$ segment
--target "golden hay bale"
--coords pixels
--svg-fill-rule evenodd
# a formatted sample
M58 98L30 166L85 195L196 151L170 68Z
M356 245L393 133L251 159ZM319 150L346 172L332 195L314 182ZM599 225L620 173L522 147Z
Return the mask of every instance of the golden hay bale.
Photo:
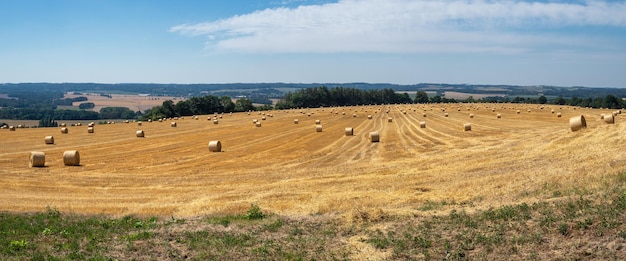
M221 152L221 142L218 140L214 141L210 141L208 145L210 153L211 152Z
M82 126L82 123L78 122L80 123L76 123L75 126Z
M140 121L138 122L137 123L138 126L142 126L142 122Z
M315 120L315 124L319 124L317 125L321 124L321 121L320 120Z
M446 114L445 112L444 117L448 117L449 116L447 112Z
M603 115L602 113L600 117L603 121L605 116L604 113Z
M368 115L367 118L371 120L372 119L372 115Z
M606 116L605 114L603 121L604 119L604 122L609 124L613 124L615 123L614 119L614 115L612 114L607 114Z
M255 123L256 127L261 127L261 123L262 122L258 121Z
M466 123L465 125L464 123L464 131L471 131L471 125L470 123Z
M266 120L266 116L262 116L261 120Z
M61 128L61 133L63 134L67 134L68 133L68 129L66 127L62 127L64 128Z
M393 118L392 120L392 117L388 117L387 121L388 119L388 122L392 122Z
M293 123L294 121L294 124L298 124L299 122L299 120L298 119L294 119Z
M420 128L426 128L426 122L420 122Z
M62 123L61 122L60 127L66 127L66 123Z
M353 133L353 128L352 128L349 127L345 128L345 135L348 136L353 136L354 132Z
M171 127L177 127L177 123L175 122L171 122L170 126L171 124Z
M44 167L45 165L45 153L43 152L31 152L29 159L29 167Z
M522 112L519 110L517 110L516 113L519 114Z
M560 113L557 113L557 117L560 118L562 117L562 113L558 112Z
M423 117L427 117L427 114L425 113L423 113Z
M214 125L215 124L218 124L219 123L217 119L213 120Z
M89 132L87 133L94 133L94 127L88 127L87 131Z
M501 118L503 116L501 114L497 114L497 118Z
M72 150L68 151L65 151L63 154L63 161L65 166L79 166L80 164L80 155L78 151L76 150Z
M148 119L148 122L151 123L152 121L152 119Z
M469 114L470 119L471 118L474 118L474 114Z
M16 127L14 126L9 126L9 131L15 131L16 129Z
M136 137L138 137L142 138L146 135L145 134L143 130L137 130L136 133Z
M52 136L45 136L45 144L54 144L54 137Z
M356 118L357 116L357 114L354 114L351 116Z
M495 112L497 110L494 108L492 108L492 112Z
M380 136L378 132L370 132L369 136L369 140L372 142L379 142L380 140Z
M322 132L322 125L318 125L320 124L316 125L316 132Z
M583 115L579 115L581 116L577 116L571 117L569 121L570 125L570 129L573 131L577 131L583 128L585 128L587 127L585 119Z
M532 111L529 109L526 111L529 113Z

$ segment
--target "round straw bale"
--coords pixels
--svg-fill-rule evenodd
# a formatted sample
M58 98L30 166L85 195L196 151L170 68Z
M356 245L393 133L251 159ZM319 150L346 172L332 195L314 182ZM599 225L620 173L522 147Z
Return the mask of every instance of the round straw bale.
M61 122L60 127L66 127L66 123L62 123Z
M357 116L357 114L354 114L351 116L356 118Z
M221 152L221 142L218 140L214 141L210 141L208 145L210 153L211 152Z
M219 123L217 119L213 120L214 125L215 124L218 124Z
M177 123L175 122L171 122L170 126L171 124L171 127L177 127Z
M299 120L298 119L294 119L293 123L294 121L294 124L298 124L299 122Z
M583 128L585 128L587 127L585 119L583 115L579 115L581 116L577 116L571 117L569 121L571 130L573 131L577 131Z
M9 126L9 131L15 131L16 130L15 126Z
M31 152L29 159L29 167L44 167L45 165L45 153L43 152Z
M87 133L94 133L94 127L88 127L87 131L89 132Z
M466 123L465 125L464 123L464 131L471 131L471 125L470 123Z
M76 123L75 126L82 126L82 123L78 122L80 123Z
M320 124L316 125L316 132L322 132L322 125L318 125Z
M613 124L615 123L614 119L614 115L612 114L607 114L606 116L605 114L603 121L604 119L604 122L609 124Z
M151 123L152 121L152 119L148 119L148 122Z
M142 122L140 121L136 123L139 125L137 126L142 126Z
M315 124L319 124L317 125L321 124L321 121L320 120L315 120Z
M378 132L370 132L369 136L369 140L372 142L379 142L380 140L380 136Z
M426 128L426 122L420 122L420 128Z
M423 113L423 117L427 117L427 114L425 113Z
M61 133L63 134L67 134L68 133L68 129L66 127L62 127L64 128L61 128Z
M261 123L262 122L258 121L255 123L256 127L261 127Z
M348 127L346 128L345 129L345 135L348 136L353 136L353 128Z
M20 124L18 124L17 128L24 128L24 125Z
M497 114L497 118L501 118L503 116L501 114Z
M68 151L65 151L63 154L63 161L65 166L79 166L80 164L80 155L78 151L76 150L72 150Z
M519 114L522 112L519 110L517 110L516 113Z
M474 114L469 114L470 119L471 118L474 118Z
M603 120L604 120L605 115L603 114L602 113L600 118Z
M372 115L368 115L367 117L368 119L372 119Z
M54 144L54 137L52 136L45 136L45 144Z
M266 120L266 116L262 116L261 120Z
M445 112L444 117L448 117L449 116L447 112L446 114Z
M143 130L137 130L136 133L136 137L138 137L142 138L146 135L145 134Z

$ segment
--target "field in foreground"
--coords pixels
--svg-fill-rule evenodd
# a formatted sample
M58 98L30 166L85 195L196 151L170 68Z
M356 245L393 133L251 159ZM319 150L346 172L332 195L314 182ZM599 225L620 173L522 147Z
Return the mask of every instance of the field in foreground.
M617 116L616 124L605 124L599 116L613 111L553 106L485 104L463 105L399 105L294 110L246 114L225 114L216 125L204 115L195 121L190 117L176 120L177 127L170 127L171 121L162 122L97 125L93 134L87 133L87 126L69 127L69 134L61 134L58 128L0 130L0 210L15 212L44 211L46 207L70 214L104 214L115 218L128 216L193 219L198 217L238 215L247 211L252 204L276 216L272 221L306 223L311 219L336 220L340 229L371 220L408 219L417 226L425 224L414 217L454 217L450 212L481 217L486 213L511 206L518 213L532 210L516 210L521 206L530 207L571 201L584 203L587 197L606 191L626 168L624 132L626 127ZM401 235L390 235L393 226L384 222L345 238L355 240L341 243L357 246L365 242L374 247L372 256L387 255L386 248ZM79 150L82 166L63 167L62 155L64 150ZM46 152L46 168L28 168L28 157L31 151ZM570 226L592 227L603 221L592 218L589 224L575 216L571 221L562 221L565 236ZM569 129L568 118L584 114L589 128L574 132ZM207 144L212 140L221 140L222 152L209 152ZM380 133L380 143L370 143L367 136L372 130ZM56 145L44 145L46 135L54 135ZM551 233L559 233L560 222L549 226ZM599 205L617 203L623 191L615 194L618 200L611 199ZM345 136L345 127L354 127L354 136ZM145 138L135 138L135 130L145 130ZM324 131L316 132L315 120L320 120ZM523 218L522 227L539 221ZM471 131L463 131L464 123L471 123ZM261 122L261 127L254 127L253 118ZM512 218L502 218L509 227ZM459 225L459 231L474 225ZM611 235L619 235L614 225ZM420 128L420 122L426 122L426 128Z

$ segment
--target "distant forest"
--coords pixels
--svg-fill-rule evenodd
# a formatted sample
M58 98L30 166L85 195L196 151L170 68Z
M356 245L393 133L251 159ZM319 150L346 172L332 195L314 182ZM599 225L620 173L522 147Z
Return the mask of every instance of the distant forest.
M0 119L29 120L40 120L40 126L54 126L56 120L140 119L182 116L255 110L301 108L327 106L343 106L373 104L387 104L471 102L497 102L554 104L601 108L625 108L626 88L598 88L576 87L532 86L430 84L403 85L358 83L332 84L338 87L325 87L331 84L245 83L221 84L108 84L86 83L20 83L18 84L0 84ZM104 96L112 94L145 94L153 96L167 96L186 97L187 100L176 103L170 100L149 110L135 112L123 107L104 107L100 112L88 111L94 104L86 103L78 109L59 109L58 106L71 106L73 102L87 101L87 97L63 98L66 92L98 93ZM447 99L444 94L449 91L471 94L480 94L481 99L468 98L463 100ZM272 107L270 99L279 99L276 105ZM234 103L231 98L237 99Z

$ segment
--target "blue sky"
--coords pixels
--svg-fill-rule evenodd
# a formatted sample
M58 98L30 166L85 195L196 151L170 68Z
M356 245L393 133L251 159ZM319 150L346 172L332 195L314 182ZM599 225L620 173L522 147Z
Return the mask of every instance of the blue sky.
M346 82L394 83L400 84L443 83L580 86L601 87L626 87L626 1L559 1L419 0L287 0L213 1L177 0L1 0L0 5L0 83L33 82L170 83L224 83L247 82L339 83Z

